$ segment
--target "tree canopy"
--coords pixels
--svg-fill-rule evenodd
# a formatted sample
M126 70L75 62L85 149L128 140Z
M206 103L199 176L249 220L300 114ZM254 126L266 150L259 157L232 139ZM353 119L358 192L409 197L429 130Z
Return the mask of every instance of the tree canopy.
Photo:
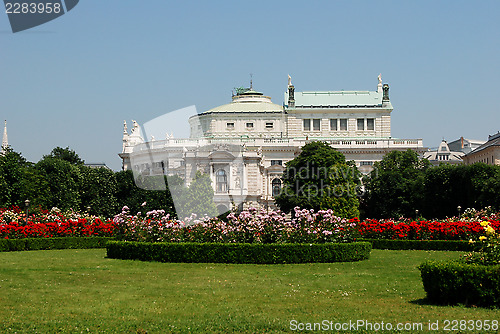
M68 147L65 148L57 147L52 150L50 154L43 157L44 158L50 157L59 159L64 160L74 165L82 165L85 163L84 162L74 150L72 150Z
M421 209L424 197L423 192L423 182L426 170L431 166L427 160L420 160L418 154L410 149L406 151L393 151L385 155L381 161L374 164L374 170L364 180L367 193L363 200L362 207L365 216L379 218L383 217L387 218L403 216L410 217L415 215L415 210Z
M346 217L359 216L358 208L359 204L358 196L360 191L360 174L353 162L346 162L344 155L325 143L314 141L303 146L300 154L294 159L288 162L282 178L283 184L282 192L275 198L276 204L285 212L291 212L295 206L317 210L332 209L337 216Z

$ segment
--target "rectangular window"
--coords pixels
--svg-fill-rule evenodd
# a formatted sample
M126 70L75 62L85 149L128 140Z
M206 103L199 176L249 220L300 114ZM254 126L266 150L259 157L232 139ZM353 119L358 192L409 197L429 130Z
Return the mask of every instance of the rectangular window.
M227 128L234 128L234 122L229 122L226 124Z
M271 166L276 165L280 165L281 167L282 163L282 160L271 160Z
M313 119L313 130L316 131L320 131L321 120L319 119Z
M373 165L373 162L371 161L361 161L360 164L360 166L369 166Z
M364 130L364 119L357 119L357 129L358 131L362 130L360 131Z
M310 119L304 119L303 122L303 130L306 131L310 131L311 129Z
M342 131L346 131L348 130L347 123L347 119L340 119L340 130Z
M337 119L330 119L330 130L333 131L337 131Z
M271 122L266 122L266 129L272 129L273 127L273 123Z
M249 128L253 128L254 127L254 123L250 122L248 122L247 124L246 122L246 127Z
M374 118L368 118L367 121L367 130L374 130L374 120L375 122Z

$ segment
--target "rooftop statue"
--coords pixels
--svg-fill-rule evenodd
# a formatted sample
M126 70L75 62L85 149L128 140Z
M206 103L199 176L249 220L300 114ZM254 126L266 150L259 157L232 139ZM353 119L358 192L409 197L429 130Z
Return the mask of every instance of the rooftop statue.
M133 127L131 131L131 136L134 135L140 135L140 127L138 123L134 120L132 120L133 124Z

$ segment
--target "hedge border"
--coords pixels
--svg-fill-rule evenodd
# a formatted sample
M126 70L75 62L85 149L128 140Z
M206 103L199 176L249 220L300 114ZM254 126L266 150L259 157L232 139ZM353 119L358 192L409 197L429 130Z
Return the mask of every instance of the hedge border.
M427 294L427 299L434 303L447 305L464 304L470 306L495 307L500 308L500 265L494 265L490 266L464 263L456 261L427 261L421 264L418 268L420 270L424 288Z
M115 241L109 241L106 246L108 258L180 263L227 263L252 264L313 263L347 262L364 260L370 258L371 244L367 242L312 244L267 244L233 243L162 243Z
M396 240L388 239L359 239L359 241L370 242L373 249L403 250L426 250L449 251L470 251L474 250L474 245L469 243L468 241L456 240L402 240L394 239Z
M101 248L105 248L107 242L115 239L111 237L56 237L52 238L35 238L13 239L0 239L0 252L16 251L39 250L62 249L78 249Z

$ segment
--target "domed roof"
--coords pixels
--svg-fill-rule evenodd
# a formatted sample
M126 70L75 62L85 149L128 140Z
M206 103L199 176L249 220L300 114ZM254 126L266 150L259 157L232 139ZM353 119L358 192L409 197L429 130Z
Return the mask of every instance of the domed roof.
M233 100L231 103L219 106L202 113L200 114L221 113L279 113L283 112L283 107L272 102L270 97L262 95L264 94L251 89L245 91L233 96Z

